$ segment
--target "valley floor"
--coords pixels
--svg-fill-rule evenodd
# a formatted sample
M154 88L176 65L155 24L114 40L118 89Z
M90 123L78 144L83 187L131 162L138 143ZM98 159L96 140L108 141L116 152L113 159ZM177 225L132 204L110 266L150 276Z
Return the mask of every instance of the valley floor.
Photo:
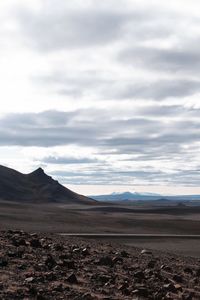
M111 233L128 234L132 233L139 234L167 234L196 235L200 235L200 210L198 207L190 208L151 208L139 209L127 207L99 205L95 207L85 206L75 206L56 204L52 205L48 204L38 204L36 205L30 204L6 202L0 202L0 230L17 229L22 229L31 232L68 233L96 233L107 234ZM128 245L134 245L167 251L171 251L175 253L200 257L200 240L194 239L186 240L188 239L154 239L125 239L121 237L119 242Z

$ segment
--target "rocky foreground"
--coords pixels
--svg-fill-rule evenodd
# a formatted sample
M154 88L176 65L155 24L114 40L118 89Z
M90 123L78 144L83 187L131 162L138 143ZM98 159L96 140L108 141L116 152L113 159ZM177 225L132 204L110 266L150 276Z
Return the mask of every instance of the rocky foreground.
M0 232L0 299L35 299L39 300L60 299L92 300L99 299L110 300L133 299L200 299L200 260L188 257L186 258L164 253L155 252L111 244L85 240L73 239L66 239L56 235L32 234L21 231L10 231L4 232Z

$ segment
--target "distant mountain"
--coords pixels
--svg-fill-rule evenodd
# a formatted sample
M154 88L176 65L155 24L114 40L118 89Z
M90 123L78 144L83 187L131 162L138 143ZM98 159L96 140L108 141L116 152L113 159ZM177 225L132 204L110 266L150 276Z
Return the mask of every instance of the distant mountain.
M118 202L123 201L136 201L140 200L145 201L160 201L164 202L172 200L177 201L191 201L200 200L200 195L184 195L166 196L158 194L150 193L142 193L132 192L134 193L128 192L124 192L122 193L114 193L106 195L101 195L89 196L93 199L100 201Z
M9 168L0 165L0 200L27 202L53 202L60 202L74 204L95 204L96 201L87 197L77 194L63 186L57 181L45 174L44 169L40 168L29 174L23 174L19 172Z
M128 192L125 192L121 193L114 193L106 195L101 195L91 196L91 198L92 198L99 201L114 201L139 200L157 200L161 198L162 196L158 194L148 193L140 194L142 193L132 192L134 193Z

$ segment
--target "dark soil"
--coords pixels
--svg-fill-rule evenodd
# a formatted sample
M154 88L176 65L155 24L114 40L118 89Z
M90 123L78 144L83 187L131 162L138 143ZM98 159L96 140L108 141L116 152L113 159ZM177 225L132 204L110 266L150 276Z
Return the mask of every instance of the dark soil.
M181 256L157 251L143 250L138 248L122 246L116 244L71 238L66 238L53 234L27 233L23 231L16 230L0 231L0 299L10 300L19 299L28 299L47 300L52 299L89 300L102 299L106 300L123 299L173 299L200 299L200 261L194 258Z

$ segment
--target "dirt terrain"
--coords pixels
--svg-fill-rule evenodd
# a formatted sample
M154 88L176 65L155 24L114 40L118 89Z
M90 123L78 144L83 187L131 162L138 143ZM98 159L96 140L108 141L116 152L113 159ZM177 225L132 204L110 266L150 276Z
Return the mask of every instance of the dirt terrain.
M131 247L125 247L110 243L85 240L64 238L57 235L49 234L29 233L21 231L9 231L0 232L0 299L10 300L19 299L36 299L40 300L57 299L95 300L100 299L108 300L135 299L200 299L200 264L198 259L188 257L184 258L179 256L161 252Z
M94 300L102 299L107 300L138 299L200 299L200 240L190 239L132 239L97 239L71 238L59 235L62 233L100 233L175 234L200 234L200 214L198 208L185 209L176 207L172 209L162 208L139 209L101 204L96 207L81 205L47 204L28 204L0 201L0 299L10 300L19 299L35 299L39 300L58 299ZM148 248L148 251L141 251Z
M91 232L98 233L114 232L118 233L147 233L196 234L200 234L200 210L197 208L183 210L178 208L170 209L169 210L161 208L145 210L141 209L137 209L133 210L126 207L114 206L110 207L101 204L97 205L95 209L87 205L41 204L30 204L9 202L0 202L0 225L2 229L21 228L25 230L41 231L46 232L80 232L87 233Z
M0 227L3 229L21 228L25 230L30 230L48 232L66 232L71 233L75 232L92 233L144 233L191 234L200 234L200 211L196 208L182 211L177 208L172 210L154 209L145 210L141 209L130 210L126 207L122 207L97 205L95 209L85 205L73 205L51 204L32 204L5 202L0 202Z
M2 201L0 204L0 230L17 229L22 229L27 231L57 233L112 233L161 234L200 234L200 214L197 208L191 208L188 210L180 208L166 209L161 208L141 209L134 209L130 210L126 207L114 206L110 207L100 204L95 210L92 206L78 205L48 204L31 204L8 202ZM139 239L127 240L121 238L119 242L124 244L135 245L155 249L164 250L185 255L200 257L200 240L174 239L167 239L163 240L157 239Z

